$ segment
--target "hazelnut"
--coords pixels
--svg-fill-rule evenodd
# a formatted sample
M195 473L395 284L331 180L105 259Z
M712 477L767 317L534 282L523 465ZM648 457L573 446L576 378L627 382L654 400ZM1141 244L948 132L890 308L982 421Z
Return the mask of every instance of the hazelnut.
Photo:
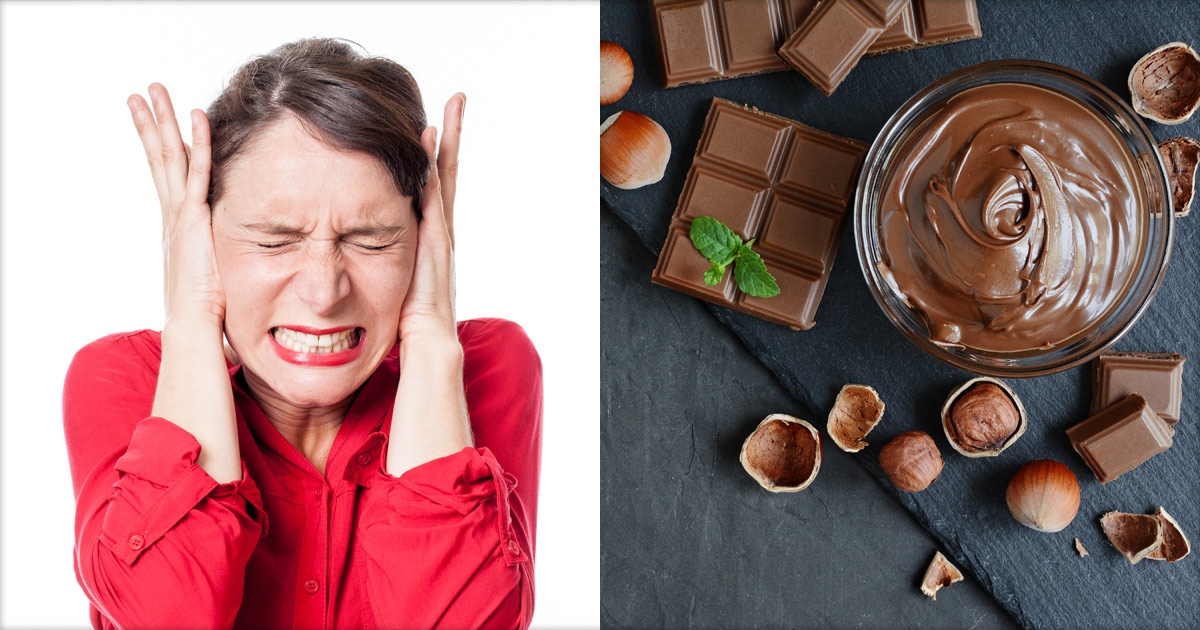
M634 70L631 58L621 46L613 42L601 40L600 45L600 105L612 104L624 96L630 87L633 79Z
M1128 78L1128 84L1134 109L1139 114L1154 121L1170 125L1183 123L1190 118L1200 104L1200 56L1189 46L1181 42L1173 42L1157 48L1143 56L1134 66Z
M1100 521L1103 531L1113 545L1128 559L1132 565L1159 549L1163 542L1163 530L1161 520L1151 515L1123 513L1118 511L1110 511L1101 517Z
M835 444L845 452L858 452L868 445L863 439L880 421L884 412L885 405L875 390L869 386L848 384L842 387L827 418L827 432Z
M601 175L611 184L622 189L635 189L661 180L670 157L671 145L669 137L661 125L647 117L632 111L622 111L614 114L604 121L600 128L600 161Z
M1164 560L1169 563L1177 561L1190 554L1190 542L1182 532L1177 522L1160 506L1154 516L1159 520L1163 535L1163 541L1157 550L1151 552L1146 557L1153 560Z
M1022 524L1041 532L1057 532L1065 528L1076 516L1080 503L1080 491L1076 477L1065 464L1050 460L1033 460L1021 467L1010 481L1006 491L1006 502L1013 517Z
M1161 141L1157 147L1168 177L1173 208L1176 217L1184 217L1189 213L1194 196L1197 166L1200 159L1200 142L1190 137L1178 137Z
M963 579L963 574L938 551L928 567L922 579L921 588L922 592L936 601L936 593L939 589L950 585Z
M939 476L943 466L943 461L935 442L926 432L910 431L898 435L883 447L879 454L879 465L898 489L913 492L924 490Z
M807 422L784 414L771 414L765 418L743 443L739 458L745 470L764 488L772 492L798 492L809 486L818 474L821 460L820 438L815 428Z
M989 377L982 377L967 381L951 392L944 403L941 414L944 432L951 446L960 453L969 457L994 457L1010 446L1024 433L1027 423L1026 412L1015 392L1003 382Z

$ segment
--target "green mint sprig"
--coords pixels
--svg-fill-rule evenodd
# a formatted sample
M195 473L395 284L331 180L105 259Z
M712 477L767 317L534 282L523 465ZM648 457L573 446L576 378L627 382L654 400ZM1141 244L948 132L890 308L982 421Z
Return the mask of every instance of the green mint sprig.
M767 270L765 263L759 254L751 249L754 239L746 243L733 231L714 217L703 216L695 219L692 223L690 231L690 238L699 251L710 261L712 267L703 274L706 285L714 286L720 282L728 265L734 264L733 274L740 290L752 296L767 298L780 294L780 289L775 279Z

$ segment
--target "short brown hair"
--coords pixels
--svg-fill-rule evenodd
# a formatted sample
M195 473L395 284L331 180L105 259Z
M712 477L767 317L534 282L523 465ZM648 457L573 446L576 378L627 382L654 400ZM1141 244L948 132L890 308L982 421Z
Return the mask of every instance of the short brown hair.
M361 55L342 39L314 38L287 43L241 66L208 109L212 141L212 168L208 199L213 209L224 192L226 169L260 132L290 114L295 115L314 136L335 149L364 152L380 160L390 173L399 192L413 199L413 208L419 219L423 187L429 176L430 161L419 140L427 124L423 104L417 83L406 69L390 59Z

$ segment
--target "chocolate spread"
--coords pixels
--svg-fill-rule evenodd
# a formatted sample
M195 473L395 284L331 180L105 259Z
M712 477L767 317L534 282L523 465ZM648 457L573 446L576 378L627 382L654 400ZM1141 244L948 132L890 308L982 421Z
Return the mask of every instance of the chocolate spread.
M1146 192L1130 150L1105 121L1074 99L1031 85L997 84L968 89L933 108L899 148L893 165L884 176L879 225L883 258L878 267L889 283L924 320L933 343L996 352L1017 352L1057 346L1096 326L1128 290L1147 237Z

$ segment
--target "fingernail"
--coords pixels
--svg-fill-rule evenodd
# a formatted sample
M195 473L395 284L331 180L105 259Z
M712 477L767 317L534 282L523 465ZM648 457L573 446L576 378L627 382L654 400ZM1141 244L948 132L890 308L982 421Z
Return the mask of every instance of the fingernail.
M127 106L130 108L131 112L136 114L140 109L138 101L135 97L132 96L127 99Z
M459 124L461 128L462 121L465 119L465 114L466 98L465 93L462 97L460 107L460 117Z
M198 126L199 122L199 114L195 111L191 111L191 120L193 127Z

